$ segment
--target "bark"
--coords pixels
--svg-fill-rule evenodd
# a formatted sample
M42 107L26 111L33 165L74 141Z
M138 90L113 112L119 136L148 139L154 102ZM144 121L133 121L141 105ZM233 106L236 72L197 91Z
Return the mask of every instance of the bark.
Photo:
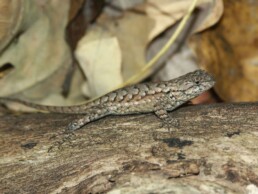
M70 121L81 116L77 115L32 113L28 114L18 114L2 113L0 117L0 190L4 193L112 193L119 191L123 193L180 193L193 193L198 191L202 193L216 193L220 191L226 193L243 193L250 189L257 189L258 181L258 103L237 104L219 104L182 107L170 113L171 117L177 119L179 123L178 129L170 132L161 125L161 121L153 114L144 114L125 116L110 116L91 123L73 133L67 133L64 129Z

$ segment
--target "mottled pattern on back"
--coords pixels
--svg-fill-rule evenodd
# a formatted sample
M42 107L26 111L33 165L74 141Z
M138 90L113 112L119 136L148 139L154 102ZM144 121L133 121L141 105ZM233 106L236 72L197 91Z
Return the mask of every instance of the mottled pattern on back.
M68 128L71 130L77 129L86 124L90 122L108 115L122 115L129 114L153 112L166 123L170 127L171 123L175 123L172 118L169 118L167 111L173 110L184 103L195 97L199 95L203 92L211 88L215 83L213 77L204 71L198 69L197 71L189 73L173 80L156 83L145 83L127 87L123 88L107 94L89 104L85 110L89 111L84 117L75 121L70 124Z
M69 130L75 130L90 122L108 115L119 115L141 113L154 112L157 116L165 121L170 123L171 120L168 116L167 111L170 111L176 108L182 104L199 95L203 92L211 88L215 83L213 77L203 70L197 70L172 80L155 83L146 83L138 84L113 91L95 100L85 104L74 106L65 107L47 106L26 102L21 100L5 99L2 98L3 101L9 100L18 102L37 109L53 112L62 113L83 114L82 118L72 122L68 127Z

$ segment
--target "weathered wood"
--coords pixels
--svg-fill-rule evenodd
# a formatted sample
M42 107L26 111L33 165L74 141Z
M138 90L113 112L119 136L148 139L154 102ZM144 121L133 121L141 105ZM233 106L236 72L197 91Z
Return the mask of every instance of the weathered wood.
M145 193L149 191L166 192L191 191L195 190L202 191L220 189L227 193L242 193L246 190L246 186L250 184L258 185L258 103L253 103L237 104L219 104L183 107L169 114L179 120L179 129L171 133L161 126L160 120L153 114L147 114L124 116L111 116L89 124L82 129L72 133L65 133L64 129L71 120L79 117L81 115L49 114L38 113L34 114L0 114L0 190L4 193L93 193L119 190L123 193Z

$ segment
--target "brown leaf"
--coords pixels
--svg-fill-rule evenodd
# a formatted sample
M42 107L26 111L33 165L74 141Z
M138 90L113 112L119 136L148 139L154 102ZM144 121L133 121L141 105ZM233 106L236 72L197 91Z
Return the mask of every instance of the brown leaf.
M216 26L197 35L192 40L192 44L198 57L198 59L203 67L214 74L217 81L217 83L215 87L217 92L222 99L228 101L256 101L258 98L258 92L257 88L258 84L258 59L257 55L258 49L257 45L258 23L258 17L256 17L258 10L258 4L253 1L247 1L243 0L237 1L230 0L225 2L225 6L226 8L222 19Z

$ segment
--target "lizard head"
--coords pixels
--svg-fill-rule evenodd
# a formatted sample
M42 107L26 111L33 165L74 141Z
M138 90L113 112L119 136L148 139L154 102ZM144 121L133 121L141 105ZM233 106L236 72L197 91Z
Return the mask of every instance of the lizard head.
M170 97L182 101L187 101L191 99L196 97L205 91L209 89L214 86L215 82L214 78L209 74L206 72L202 70L196 70L196 71L186 74L173 80L169 81L170 85L170 89L171 93L170 92Z

